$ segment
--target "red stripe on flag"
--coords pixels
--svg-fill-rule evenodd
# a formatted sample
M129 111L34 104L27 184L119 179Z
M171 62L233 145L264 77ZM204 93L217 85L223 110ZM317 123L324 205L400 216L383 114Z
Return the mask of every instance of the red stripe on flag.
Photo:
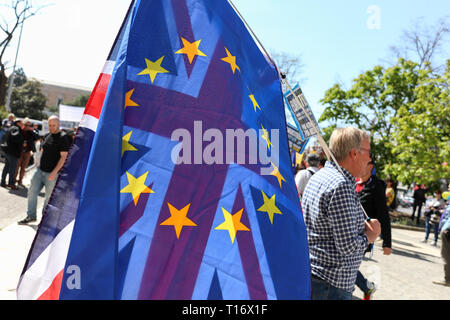
M63 277L63 273L64 269L57 274L50 286L37 300L59 300L61 285Z
M103 105L103 104L109 84L112 75L102 73L99 77L90 97L87 103L84 113L99 119Z

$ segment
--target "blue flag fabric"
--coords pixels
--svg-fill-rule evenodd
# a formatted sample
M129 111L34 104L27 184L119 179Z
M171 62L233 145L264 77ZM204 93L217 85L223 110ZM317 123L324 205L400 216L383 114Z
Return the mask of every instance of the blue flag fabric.
M53 198L76 204L73 226L63 269L52 292L60 299L310 299L310 271L306 232L291 167L281 86L276 68L262 52L249 33L242 21L227 1L187 0L148 0L133 2L113 51L115 61L95 132L75 137L75 147L85 139L89 140L88 159L82 164L86 169L81 182L76 182L77 192L56 188ZM220 150L219 137L225 138L229 129L257 132L260 161L241 164L235 157L231 162L224 159L230 150ZM279 153L278 162L261 162L265 151L276 152L275 142ZM189 135L181 142L173 138L173 133L180 129ZM39 258L31 258L24 270L25 274ZM214 154L214 163L206 163L204 154ZM245 152L246 160L251 159L252 151L248 147ZM73 165L65 165L63 173L71 172ZM269 167L269 174L260 174L263 167ZM72 148L70 157L75 159L77 149ZM178 163L179 158L191 160ZM206 132L215 133L208 138Z

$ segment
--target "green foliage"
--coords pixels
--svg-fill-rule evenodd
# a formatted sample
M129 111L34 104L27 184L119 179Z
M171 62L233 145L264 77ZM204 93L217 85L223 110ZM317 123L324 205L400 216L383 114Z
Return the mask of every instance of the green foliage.
M81 95L75 98L71 101L67 103L63 103L71 106L76 106L85 107L89 99L90 95Z
M404 59L399 59L397 65L386 69L378 66L358 76L349 90L344 90L338 83L325 92L325 96L321 101L326 107L318 122L328 121L333 126L352 125L371 133L371 147L377 161L378 173L383 177L391 175L404 183L416 182L429 184L437 179L449 177L448 166L444 168L441 163L450 159L448 138L450 133L448 89L449 91L449 70L445 73L444 77L435 77L428 66L423 69L419 69L418 64ZM331 132L333 128L324 128L324 133Z
M322 132L322 136L324 140L328 145L331 135L333 131L337 126L335 125L331 125L327 127L326 127L321 130Z
M392 137L396 143L392 150L397 157L397 161L388 166L386 171L396 175L403 181L414 181L418 183L430 185L437 180L450 177L450 167L444 163L450 160L450 59L447 63L446 72L442 75L424 78L415 89L416 100L409 105L402 106L399 111L399 116L391 120L394 128Z
M27 81L23 86L13 89L10 106L12 112L18 117L27 117L40 120L44 117L43 111L46 105L47 98L41 91L41 84L36 81Z
M23 68L19 67L18 69L14 71L14 87L19 87L23 85L27 82L27 78Z
M7 118L8 114L6 111L6 109L4 105L0 105L0 121L6 118Z
M51 106L47 108L48 111L53 114L58 114L59 112L59 107L57 106Z

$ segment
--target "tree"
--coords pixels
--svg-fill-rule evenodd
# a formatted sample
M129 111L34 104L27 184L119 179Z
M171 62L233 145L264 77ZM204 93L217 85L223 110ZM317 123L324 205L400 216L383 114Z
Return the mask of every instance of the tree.
M336 85L329 89L321 101L327 105L319 121L332 121L332 126L347 125L353 125L371 133L371 147L377 162L377 172L383 177L390 175L402 183L409 184L413 182L430 185L440 179L450 177L449 167L446 163L450 157L450 115L449 111L450 101L449 95L450 85L450 61L447 62L446 72L442 75L436 75L426 64L424 69L420 69L418 64L400 58L397 65L386 69L380 66L364 73L354 80L353 86L348 90L342 89L340 85ZM332 128L326 128L325 132L330 133Z
M3 106L0 106L0 120L2 120L6 118L7 118L8 112L7 114L5 106L1 105Z
M279 72L283 72L287 76L287 80L292 87L297 83L305 79L301 79L299 75L301 74L304 66L301 61L301 56L297 55L294 55L283 52L282 53L272 52L271 54L277 65ZM283 82L282 86L283 92L287 91L287 87Z
M442 76L423 77L415 89L416 100L409 105L402 106L398 111L398 117L392 119L393 129L392 139L396 142L392 149L398 160L387 166L386 171L396 176L401 181L430 185L442 178L450 179L450 167L445 164L450 158L450 60L447 60L446 70ZM423 73L429 73L429 69Z
M89 99L90 95L79 95L71 101L67 103L68 105L73 106L85 107Z
M43 111L46 105L47 100L46 96L42 93L41 88L41 84L37 81L27 81L23 86L14 88L12 93L11 100L11 111L18 117L27 117L35 119L42 119L44 116Z
M4 105L5 101L7 88L7 78L6 74L7 66L7 62L4 61L5 57L5 53L10 43L22 24L28 19L36 14L43 7L34 8L31 0L10 0L10 5L1 5L1 15L2 19L0 23L0 75L0 105Z
M331 134L332 129L337 126L352 125L371 133L371 147L376 158L378 171L383 170L386 164L395 162L395 155L392 150L393 146L392 138L393 126L390 120L398 115L399 110L402 106L409 105L415 101L415 90L420 80L427 76L418 68L419 64L399 58L398 64L386 69L381 66L377 66L354 79L352 87L348 90L343 89L339 83L326 91L325 96L320 102L326 106L318 122L327 121L331 123L330 128L324 128L325 138Z
M274 52L273 51L272 56L276 63L278 67L280 72L284 72L289 78L291 82L297 81L299 74L302 70L304 66L301 62L301 57L298 55L294 55L283 52L282 53Z
M14 87L19 87L23 85L27 82L27 78L25 73L24 70L20 67L14 71Z
M439 72L443 69L445 69L445 64L436 64L436 56L440 51L443 44L450 33L450 27L447 21L448 21L449 17L445 17L438 21L434 26L430 26L425 23L423 18L418 18L412 28L407 30L403 30L401 40L398 45L394 45L390 47L391 54L395 57L396 62L398 58L402 58L416 62L419 64L419 68L424 68L428 64L433 72Z

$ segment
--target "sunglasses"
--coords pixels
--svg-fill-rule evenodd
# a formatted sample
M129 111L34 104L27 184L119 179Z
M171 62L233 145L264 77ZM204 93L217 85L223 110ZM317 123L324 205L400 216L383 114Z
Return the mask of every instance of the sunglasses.
M374 156L372 152L370 152L369 155L371 159L371 161L367 164L373 164L371 165L375 164L374 160Z

